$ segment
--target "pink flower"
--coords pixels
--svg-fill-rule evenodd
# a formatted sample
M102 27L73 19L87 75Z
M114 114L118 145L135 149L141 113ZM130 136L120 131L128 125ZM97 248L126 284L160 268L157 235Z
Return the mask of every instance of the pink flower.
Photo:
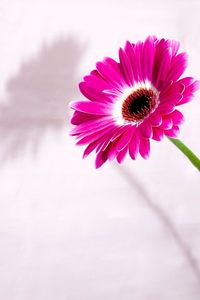
M119 163L123 161L128 151L131 158L135 160L138 153L145 159L149 158L150 148L150 139L161 141L164 135L175 138L179 135L179 125L183 123L184 117L177 107L188 102L193 98L193 94L200 86L200 82L195 80L191 77L187 77L179 79L183 73L187 65L187 53L178 53L179 43L173 40L158 39L154 36L150 36L143 42L139 41L135 45L127 41L124 49L120 48L119 53L119 63L111 58L107 57L101 62L97 62L96 67L89 75L84 77L84 81L79 84L80 90L87 100L81 101L76 101L71 103L71 108L75 110L70 123L77 126L71 130L71 134L76 136L78 140L77 145L87 145L83 158L96 149L96 169L108 160L112 160L116 158Z

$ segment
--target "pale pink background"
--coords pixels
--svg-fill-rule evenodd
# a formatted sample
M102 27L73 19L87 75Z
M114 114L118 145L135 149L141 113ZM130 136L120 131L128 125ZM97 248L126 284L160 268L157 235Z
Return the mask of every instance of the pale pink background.
M187 74L200 78L200 38L199 34L200 22L200 1L189 0L147 1L116 0L108 1L76 0L70 1L46 0L0 0L0 7L0 222L0 300L157 300L200 300L200 178L198 173L168 140L161 142L152 142L151 157L147 162L139 159L135 162L127 158L122 168L114 163L106 165L96 172L94 168L94 155L83 162L81 158L83 149L75 147L73 138L68 137L70 113L68 107L68 101L82 98L76 84L94 67L96 60L100 60L106 55L116 57L118 47L123 46L126 39L133 41L144 38L149 34L155 34L159 37L174 38L181 41L182 49L190 53L190 62ZM200 156L200 141L199 137L200 119L200 92L194 101L183 108L187 121L182 127L181 138Z

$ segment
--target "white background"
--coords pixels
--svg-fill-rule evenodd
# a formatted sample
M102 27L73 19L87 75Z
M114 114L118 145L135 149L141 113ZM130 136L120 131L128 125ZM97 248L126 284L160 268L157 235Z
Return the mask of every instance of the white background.
M151 157L147 162L140 158L136 161L127 158L123 167L111 162L96 171L94 167L94 154L82 161L83 148L75 146L74 139L68 136L70 112L68 108L69 101L83 98L78 89L78 82L95 66L95 62L106 56L117 58L118 48L124 44L127 39L133 42L155 33L159 38L174 38L181 41L181 50L189 52L190 58L187 75L200 79L200 39L199 35L200 21L200 1L190 0L157 1L105 0L98 1L84 0L63 1L53 0L0 0L0 210L0 299L5 300L153 300L200 300L200 197L199 192L200 178L198 173L183 156L167 139L161 142L151 142ZM200 125L200 93L197 93L194 101L182 108L187 122L181 127L181 139L200 155L199 129Z

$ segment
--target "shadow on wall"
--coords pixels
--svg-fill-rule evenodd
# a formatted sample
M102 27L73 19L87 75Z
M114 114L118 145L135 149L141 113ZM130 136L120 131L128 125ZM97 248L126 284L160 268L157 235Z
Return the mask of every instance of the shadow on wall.
M162 207L151 199L149 195L147 190L145 189L143 184L134 176L134 174L129 173L126 169L117 165L117 170L130 185L130 187L137 191L143 201L146 205L147 208L151 210L160 221L165 225L175 242L181 251L197 280L198 284L200 283L200 270L198 262L195 256L193 255L192 250L187 243L183 238L176 227L175 223Z
M67 119L68 105L69 101L73 100L76 95L78 79L78 67L85 48L85 47L78 42L72 37L65 39L63 38L59 39L49 46L43 45L37 56L22 64L18 74L9 80L6 87L8 96L8 102L0 107L0 133L1 147L0 158L1 162L16 158L24 153L27 148L33 155L37 154L38 148L44 137L44 134L49 130L57 131L67 124Z

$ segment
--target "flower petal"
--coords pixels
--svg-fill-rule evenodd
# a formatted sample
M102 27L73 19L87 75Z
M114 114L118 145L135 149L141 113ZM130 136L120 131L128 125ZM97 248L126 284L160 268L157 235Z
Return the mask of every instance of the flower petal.
M155 49L154 38L150 36L145 40L143 50L143 56L142 63L143 73L144 79L152 80L153 66L155 53Z
M108 155L108 159L111 161L115 159L119 152L117 151L117 147L118 139L117 139L113 142L111 142L111 145L109 149Z
M94 89L93 87L86 82L82 82L79 84L79 88L81 92L84 96L92 101L101 102L112 102L112 98L109 98L107 94L104 93Z
M143 80L142 72L142 68L141 63L142 59L143 43L139 41L140 42L137 42L134 48L134 68L137 70L138 80L142 82Z
M117 156L117 160L120 165L124 160L128 151L128 147L127 145L124 149L123 147L123 151L122 149Z
M150 143L149 139L147 139L141 138L140 141L140 145L139 150L140 154L144 159L148 159L150 152Z
M163 103L165 104L161 104L158 108L159 113L164 114L168 114L172 112L173 112L174 108L175 110L175 105L172 103Z
M153 127L153 134L152 139L153 139L157 141L161 141L163 139L164 135L164 131L161 129L157 127Z
M176 56L173 57L169 73L168 72L167 80L171 80L176 81L182 75L185 70L187 66L188 61L188 57L187 53L181 53Z
M180 43L179 42L175 40L171 40L172 55L175 56L177 53L179 49Z
M163 130L168 130L172 128L173 124L171 117L165 117L167 116L163 117L161 126L159 127Z
M111 115L111 109L109 105L104 104L96 102L88 101L74 101L70 103L70 107L73 109L77 110L81 112L86 113L97 115Z
M95 165L96 169L100 168L107 160L108 158L108 151L102 151L98 153L96 158Z
M134 81L137 81L138 79L138 75L136 66L135 61L136 61L135 56L134 47L136 46L127 41L125 45L125 50L124 50L128 57L129 57L130 63L132 68L133 76Z
M95 120L101 117L102 116L93 115L85 113L80 112L78 111L74 111L74 113L70 121L72 122L70 123L74 125L78 125L80 124L88 121Z
M170 67L172 54L172 50L169 46L168 48L164 49L162 53L162 59L160 61L159 69L158 71L156 80L155 85L160 91L161 88L163 83L165 83L167 75L168 72Z
M83 154L83 158L86 158L97 146L101 140L102 139L98 139L88 145L85 150Z
M135 128L131 126L127 126L127 130L122 134L117 144L117 151L120 151L124 149L130 141L133 135L133 133L135 129Z
M123 73L127 83L129 86L133 86L133 72L131 64L129 59L125 52L120 47L119 54L120 62L122 70L123 70Z
M112 119L110 118L103 117L95 120L90 120L81 124L77 126L71 130L70 135L75 135L82 134L82 136L85 132L87 136L89 132L91 135L91 133L96 132L102 129L104 129L111 125L113 123L114 123Z
M100 130L95 132L95 134L93 131L93 133L86 136L85 135L81 138L81 135L80 137L81 139L77 142L77 145L83 145L94 142L96 140L104 136L106 137L107 134L116 129L115 125L111 125L111 126L105 129Z
M149 121L145 120L140 126L140 128L139 126L141 134L144 138L148 138L147 139L151 137L152 137L152 127Z
M121 87L125 85L125 82L122 74L118 64L117 62L110 58L105 58L103 62L97 62L96 67L97 69L104 79L111 83L120 88Z
M153 70L152 81L155 86L156 86L159 71L161 62L163 59L163 53L165 50L165 49L169 47L170 43L170 42L164 39L160 39L162 40L157 41L159 40L156 41L155 56Z
M170 136L168 137L176 138L179 134L180 130L179 132L179 127L177 126L173 126L173 128L169 130L166 130L164 131L165 135Z
M133 134L132 138L129 143L129 153L132 159L135 160L138 154L139 150L140 140L140 136L138 132L138 130L135 130L134 134Z
M191 93L189 94L187 94L183 95L182 99L176 104L177 106L182 105L189 102L193 99L194 95Z
M169 116L172 118L173 125L179 125L183 123L184 121L184 117L182 113L180 111L176 110Z
M162 122L162 118L160 114L157 112L156 112L150 116L150 118L152 126L160 126Z
M179 93L172 93L170 94L166 95L168 96L164 96L160 97L161 103L164 104L166 103L167 104L170 102L174 104L174 105L178 105L176 104L178 103L183 99L183 95Z
M99 152L100 150L104 151L108 146L110 144L112 144L112 138L116 133L117 132L119 131L119 127L116 126L106 134L104 139L102 139L102 140L99 144L96 150L96 152Z

